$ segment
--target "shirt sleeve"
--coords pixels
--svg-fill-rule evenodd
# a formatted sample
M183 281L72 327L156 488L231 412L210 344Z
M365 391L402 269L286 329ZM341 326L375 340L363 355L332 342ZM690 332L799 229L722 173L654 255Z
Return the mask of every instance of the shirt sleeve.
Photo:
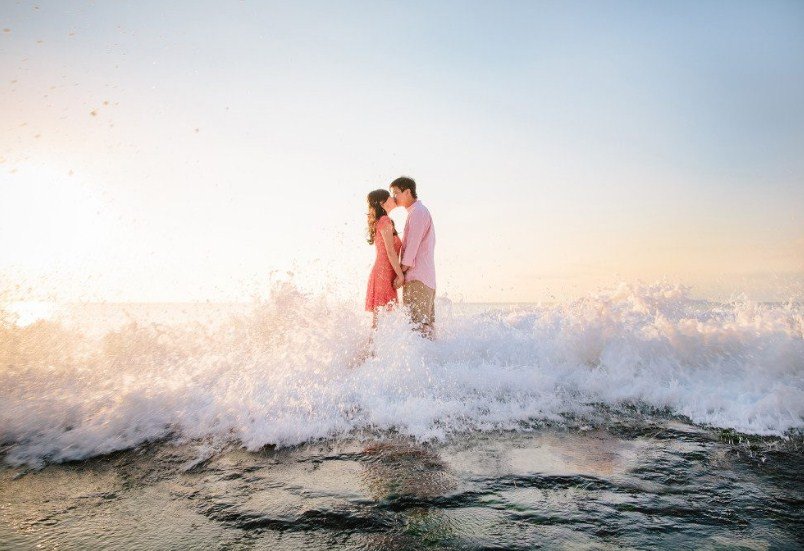
M407 225L407 229L401 263L406 266L415 267L415 258L419 247L427 229L427 221L425 216L421 213L414 211L411 215Z

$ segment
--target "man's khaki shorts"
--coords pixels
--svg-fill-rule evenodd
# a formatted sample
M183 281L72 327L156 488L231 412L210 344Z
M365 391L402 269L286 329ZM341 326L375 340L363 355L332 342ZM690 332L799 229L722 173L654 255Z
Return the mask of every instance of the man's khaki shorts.
M407 282L403 286L403 304L409 308L412 322L420 329L424 326L432 326L435 320L434 311L434 306L435 290L428 287L419 281L416 280Z

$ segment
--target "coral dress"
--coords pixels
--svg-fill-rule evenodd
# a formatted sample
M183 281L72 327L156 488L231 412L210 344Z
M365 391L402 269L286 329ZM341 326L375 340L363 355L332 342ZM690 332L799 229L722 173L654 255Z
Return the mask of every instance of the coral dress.
M388 257L384 241L380 230L393 223L388 216L384 214L376 223L375 245L376 249L376 259L369 278L366 299L366 310L371 311L380 306L384 306L392 301L397 301L397 291L393 286L395 275L393 267ZM399 235L394 235L394 249L398 255L402 245Z

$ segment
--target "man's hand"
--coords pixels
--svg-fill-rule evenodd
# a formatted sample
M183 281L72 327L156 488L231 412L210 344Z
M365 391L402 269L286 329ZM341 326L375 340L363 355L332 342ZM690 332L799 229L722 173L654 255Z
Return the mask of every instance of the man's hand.
M394 289L398 289L399 288L403 285L405 280L403 276L396 276L393 283Z

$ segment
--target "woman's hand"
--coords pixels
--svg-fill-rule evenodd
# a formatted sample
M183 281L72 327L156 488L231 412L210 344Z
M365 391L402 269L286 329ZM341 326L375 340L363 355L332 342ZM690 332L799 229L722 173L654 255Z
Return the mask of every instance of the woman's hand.
M404 276L401 276L397 275L393 283L394 289L397 289L401 287L404 283Z

